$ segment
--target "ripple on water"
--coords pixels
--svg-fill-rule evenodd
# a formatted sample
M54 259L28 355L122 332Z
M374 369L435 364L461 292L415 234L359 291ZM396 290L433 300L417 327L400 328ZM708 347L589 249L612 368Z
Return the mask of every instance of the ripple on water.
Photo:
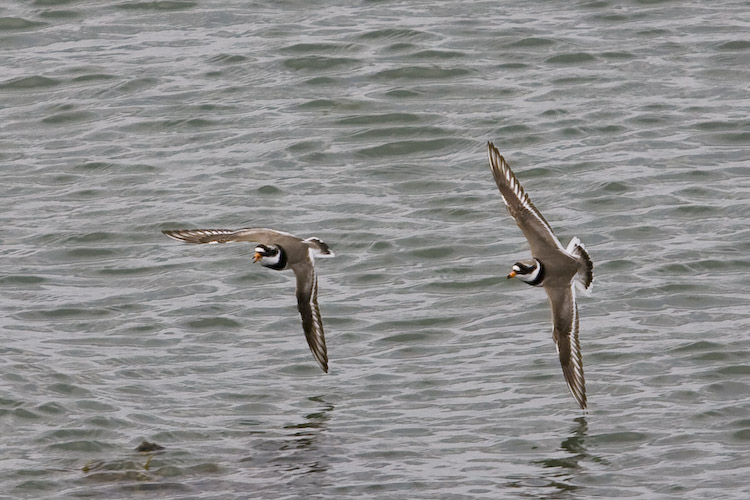
M366 41L375 40L411 39L414 40L418 39L431 40L437 38L436 36L426 32L405 28L384 28L365 32L357 36L361 39Z
M731 41L723 42L716 46L716 50L729 51L739 51L750 50L750 41L746 40L733 40Z
M74 19L84 17L84 12L76 10L70 10L57 9L53 10L45 10L39 13L40 18L48 19L53 21L60 20Z
M53 114L45 117L40 121L47 125L67 125L80 122L92 122L100 118L97 113L80 110L73 110Z
M73 82L82 83L87 83L96 84L101 82L106 81L114 80L119 78L118 76L113 74L99 73L91 73L77 76L72 79Z
M423 66L409 66L403 68L380 70L372 75L373 78L378 79L392 81L401 79L413 81L418 80L429 80L431 81L460 78L473 74L472 70L464 68L443 68Z
M509 44L510 47L519 48L546 48L555 45L556 41L552 39L544 37L528 37L515 41L514 41Z
M388 97L392 97L398 99L406 99L419 97L423 94L417 90L409 89L393 89L388 91L384 94Z
M359 101L343 99L313 99L301 103L297 106L301 110L317 110L315 109L331 111L358 111L364 108L364 104Z
M133 2L116 4L114 7L118 9L127 10L139 10L172 11L183 10L193 8L197 6L197 2L182 0L155 0L157 1L143 2Z
M562 65L577 65L589 63L596 61L596 57L591 54L583 52L576 52L574 53L558 54L545 59L545 62L549 64Z
M313 54L328 53L336 53L348 51L356 46L350 44L340 43L315 42L313 43L296 43L283 47L278 50L282 53L304 54L315 53Z
M407 56L409 59L420 60L425 60L434 59L438 60L453 59L462 59L467 57L467 53L458 51L448 50L443 50L430 49L426 50L422 50L412 53Z
M0 31L21 31L32 30L43 26L47 26L47 23L39 22L16 17L0 17Z
M112 87L111 86L101 90L101 97L120 95L136 94L152 88L156 86L161 82L158 79L149 77L145 77L141 78L134 78L128 79Z
M38 276L26 274L22 275L12 275L8 275L0 276L0 285L17 285L25 287L35 285L40 285L49 282L49 279L42 276Z
M191 329L198 330L223 330L228 329L237 330L241 328L242 324L230 318L224 317L207 317L185 322L185 326Z
M741 469L750 434L747 399L750 370L746 334L750 255L746 183L748 131L745 58L750 46L738 20L746 10L737 2L656 2L629 11L598 0L558 7L534 1L495 11L477 3L445 4L369 1L352 6L277 2L254 6L186 1L118 0L111 9L83 9L85 1L35 0L0 17L6 73L1 79L4 177L4 214L0 369L0 415L13 429L2 470L5 495L22 498L248 496L262 497L396 497L555 498L743 497ZM508 264L529 254L523 236L506 212L486 164L485 140L501 143L530 195L562 236L577 234L588 244L598 273L594 295L579 302L591 410L583 418L565 389L551 336L546 294L504 277ZM324 376L308 351L296 309L293 275L250 266L247 246L171 246L160 228L262 225L325 238L338 257L318 264L321 302L332 370ZM150 459L134 450L144 438L167 448Z
M218 54L208 58L208 62L212 64L228 65L243 64L249 62L249 58L245 56L237 54Z
M105 308L92 308L70 307L61 307L49 309L34 309L19 313L18 317L28 320L66 320L95 319L110 316L113 312Z
M458 138L444 138L440 139L418 140L409 140L393 141L377 146L369 147L360 149L358 153L365 157L380 158L390 156L400 156L420 154L433 153L440 151L452 151L451 147L458 142L465 142Z
M52 87L60 85L62 82L57 79L36 75L34 76L22 77L4 81L5 82L0 83L0 90L24 90L44 88Z
M285 59L283 62L284 66L290 69L295 70L326 71L330 71L345 68L351 68L362 64L362 60L355 58L335 57L315 55Z
M337 124L343 126L358 126L367 125L369 126L380 125L409 124L422 123L431 115L408 113L379 113L377 114L363 114L341 118L336 120Z

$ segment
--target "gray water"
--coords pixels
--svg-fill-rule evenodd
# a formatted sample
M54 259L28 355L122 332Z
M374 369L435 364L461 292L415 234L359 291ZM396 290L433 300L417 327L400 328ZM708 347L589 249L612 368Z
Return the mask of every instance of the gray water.
M750 3L745 1L421 2L364 1L343 6L297 1L256 2L37 0L0 6L0 222L0 498L748 498L750 494L750 226ZM590 411L580 411L566 389L552 339L545 293L504 277L514 262L529 255L525 238L505 211L487 165L485 144L494 140L563 243L579 235L595 261L594 295L578 300ZM164 238L161 229L196 227L230 228L261 225L326 240L338 256L317 263L331 372L323 375L307 348L296 309L293 275L252 266L250 245L188 246ZM143 439L166 447L158 454L135 452Z

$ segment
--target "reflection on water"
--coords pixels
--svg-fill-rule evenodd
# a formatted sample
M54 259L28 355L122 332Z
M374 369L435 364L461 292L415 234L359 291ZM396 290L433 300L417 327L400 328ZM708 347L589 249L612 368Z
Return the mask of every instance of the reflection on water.
M592 458L589 454L585 444L587 436L588 426L586 418L582 416L574 419L575 423L568 436L561 442L560 449L566 452L568 456L559 456L531 462L536 465L541 465L544 469L555 469L545 472L544 476L547 482L547 487L563 492L568 493L576 491L580 488L575 484L577 475L582 471L581 462Z
M575 425L570 429L568 437L562 440L559 448L556 452L556 456L540 460L531 461L532 465L541 466L544 470L542 476L543 483L543 488L555 490L560 494L565 493L562 497L568 497L567 493L574 492L580 489L578 478L587 469L582 463L587 461L602 464L608 463L604 458L590 454L586 442L588 437L588 423L585 415L574 419ZM565 452L561 456L560 451Z
M327 424L331 417L334 405L325 401L324 396L315 396L306 399L320 406L317 410L304 416L304 420L299 423L289 424L282 426L285 432L274 438L265 437L252 444L255 454L240 461L255 466L269 466L277 471L280 470L294 475L324 472L328 470L329 465L326 459L327 455L322 450L321 442L325 439L328 429Z
M322 472L328 470L328 465L324 460L324 454L319 452L319 442L328 430L327 423L331 417L330 413L334 409L333 405L324 401L323 396L310 397L308 400L322 404L320 410L306 415L304 422L297 424L290 424L283 427L291 431L289 435L290 439L280 449L284 451L291 450L295 453L285 461L289 464L289 470L299 470L305 473Z
M558 467L562 468L575 469L579 468L579 462L588 457L587 450L585 446L585 440L587 436L588 425L585 417L582 416L575 419L576 424L573 428L570 436L561 442L560 448L570 453L569 457L559 460L551 460L541 462L546 467Z
M561 442L561 448L571 454L566 464L550 464L546 466L552 467L556 466L574 468L578 468L580 462L584 460L602 464L608 464L608 461L602 457L590 454L584 442L588 436L588 427L586 418L582 416L575 419L576 424L571 431L571 435Z

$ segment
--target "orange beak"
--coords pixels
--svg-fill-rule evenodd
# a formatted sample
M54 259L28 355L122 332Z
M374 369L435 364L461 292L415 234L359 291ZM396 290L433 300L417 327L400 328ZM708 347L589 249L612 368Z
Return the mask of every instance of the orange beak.
M510 279L516 276L518 274L514 271L512 271L507 275L507 279Z
M253 262L255 263L262 259L262 255L260 253L256 252L254 255Z

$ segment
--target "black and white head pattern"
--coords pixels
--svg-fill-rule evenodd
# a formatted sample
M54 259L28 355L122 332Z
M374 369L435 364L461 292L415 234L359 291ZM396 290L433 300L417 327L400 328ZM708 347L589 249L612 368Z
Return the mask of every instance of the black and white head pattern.
M507 277L516 277L522 281L533 286L537 286L541 285L544 275L544 266L536 259L533 260L521 261L515 263L512 267L512 273Z
M279 270L285 268L286 262L285 254L281 246L260 244L255 247L255 261L260 263L262 266L273 269Z

